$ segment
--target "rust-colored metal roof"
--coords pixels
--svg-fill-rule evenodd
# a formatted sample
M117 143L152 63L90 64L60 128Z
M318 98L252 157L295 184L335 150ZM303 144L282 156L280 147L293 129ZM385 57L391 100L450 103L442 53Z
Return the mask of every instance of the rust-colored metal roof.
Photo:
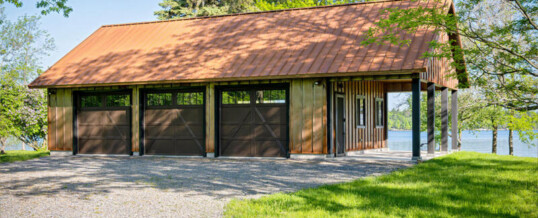
M78 86L104 84L142 84L164 82L220 81L253 79L334 76L402 72L425 72L427 61L420 56L428 50L428 42L435 38L434 30L420 30L413 34L406 34L405 37L411 40L410 46L382 45L373 44L366 46L360 44L369 29L380 19L380 11L385 8L402 8L432 5L434 0L429 2L419 1L385 1L310 8L188 19L102 26L95 32L31 83L29 87L45 87Z

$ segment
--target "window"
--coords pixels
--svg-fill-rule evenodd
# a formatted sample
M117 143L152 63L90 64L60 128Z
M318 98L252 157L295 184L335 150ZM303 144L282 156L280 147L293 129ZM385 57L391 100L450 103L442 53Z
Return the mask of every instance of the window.
M126 106L130 106L130 95L126 94L115 94L111 95L107 95L106 98L106 106L109 107L115 107Z
M180 92L178 93L177 94L177 105L202 105L203 103L203 93L201 92L186 92L184 93Z
M282 103L286 103L286 95L285 90L261 90L256 92L257 97L256 102L258 104L269 104Z
M81 96L80 99L81 103L81 107L85 108L86 107L102 107L102 101L101 96L95 95L90 95L88 96Z
M357 95L356 98L356 125L358 128L362 128L365 127L366 123L365 121L366 115L365 117L366 108L365 101L365 97L360 95Z
M147 106L168 106L172 105L172 93L150 93L152 94L147 94Z
M375 101L375 107L376 113L375 120L376 118L375 124L376 122L376 127L383 127L383 118L384 120L383 113L384 115L383 99L381 98L376 98Z
M222 104L250 104L250 95L249 91L223 91L222 94Z

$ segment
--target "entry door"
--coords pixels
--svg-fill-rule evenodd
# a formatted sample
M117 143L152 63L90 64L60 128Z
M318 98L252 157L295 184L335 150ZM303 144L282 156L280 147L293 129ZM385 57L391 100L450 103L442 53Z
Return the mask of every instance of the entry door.
M155 155L190 155L201 156L205 154L204 137L204 94L203 90L162 90L158 91L147 91L144 96L144 105L145 103L143 122L144 120L144 148L146 154Z
M130 104L131 106L130 92L122 93L86 93L77 95L76 128L78 153L83 154L131 154L130 146L131 140L131 113Z
M338 94L337 94L335 100L336 98L336 108L334 118L335 116L336 137L336 154L344 154L345 152L345 110L344 95Z
M270 87L268 88L255 88L233 89L223 90L219 92L220 97L219 112L219 147L220 155L225 156L266 157L286 157L288 149L288 142L287 93L286 89L280 88Z

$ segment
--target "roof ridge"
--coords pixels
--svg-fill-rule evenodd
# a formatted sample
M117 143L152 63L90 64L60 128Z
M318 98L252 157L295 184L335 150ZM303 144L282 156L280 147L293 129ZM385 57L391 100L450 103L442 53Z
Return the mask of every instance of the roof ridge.
M273 13L290 11L305 10L310 10L327 8L336 7L341 7L353 5L371 4L380 3L400 1L406 1L404 0L373 0L375 1L370 1L351 3L320 6L307 7L297 8L283 9L279 10L261 11L249 12L230 14L210 16L195 17L187 18L182 18L166 20L149 21L135 22L116 24L103 25L100 27L107 27L126 26L135 25L150 24L157 23L174 22L191 20L206 19L219 18L223 17L238 16L256 14Z

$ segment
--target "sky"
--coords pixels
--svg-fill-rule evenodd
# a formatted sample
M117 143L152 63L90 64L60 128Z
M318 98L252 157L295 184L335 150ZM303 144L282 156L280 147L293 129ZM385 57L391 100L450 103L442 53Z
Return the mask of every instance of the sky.
M151 21L157 20L153 13L161 8L157 5L162 0L69 0L67 4L74 9L66 18L62 14L54 13L41 16L41 28L47 31L54 40L56 48L50 52L50 56L44 57L41 63L44 69L48 68L61 58L95 31L102 25L134 22ZM40 15L40 10L35 7L36 0L32 0L23 2L23 7L17 8L10 4L4 2L5 14L9 20L14 20L21 16L28 15ZM407 98L407 94L389 94L388 105L391 110Z

